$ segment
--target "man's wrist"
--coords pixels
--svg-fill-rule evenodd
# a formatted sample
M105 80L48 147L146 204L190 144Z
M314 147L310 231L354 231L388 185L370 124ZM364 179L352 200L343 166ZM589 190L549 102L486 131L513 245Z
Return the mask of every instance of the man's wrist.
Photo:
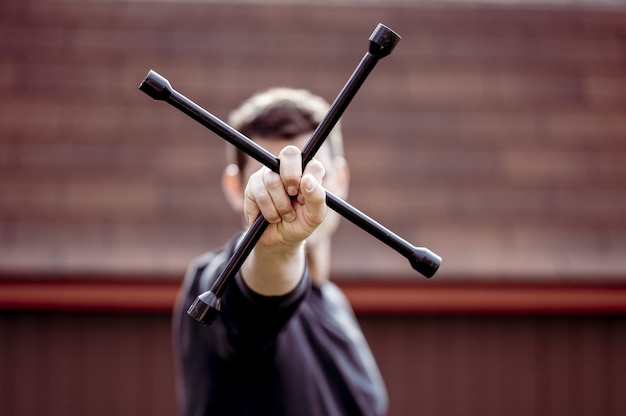
M263 247L255 247L242 267L241 273L244 280L251 289L260 294L270 296L282 295L288 293L296 287L303 275L306 262L306 256L304 248L304 244L301 242L291 248Z

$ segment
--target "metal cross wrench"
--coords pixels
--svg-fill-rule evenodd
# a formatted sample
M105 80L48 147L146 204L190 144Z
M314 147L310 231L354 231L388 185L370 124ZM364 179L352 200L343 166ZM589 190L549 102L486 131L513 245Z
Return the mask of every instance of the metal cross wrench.
M380 59L390 54L400 39L399 35L384 25L378 24L369 39L370 43L369 48L357 67L302 150L303 168L310 161L321 146L369 74ZM253 141L173 89L168 80L151 70L138 88L156 100L165 101L197 121L273 171L279 172L279 160ZM416 247L376 222L330 192L326 190L326 201L328 206L350 221L395 250L408 259L413 268L428 278L432 277L438 269L443 259L424 247ZM228 284L236 274L269 224L260 214L246 233L221 274L213 281L209 290L198 296L187 312L193 318L209 326L213 322L220 310L222 297Z

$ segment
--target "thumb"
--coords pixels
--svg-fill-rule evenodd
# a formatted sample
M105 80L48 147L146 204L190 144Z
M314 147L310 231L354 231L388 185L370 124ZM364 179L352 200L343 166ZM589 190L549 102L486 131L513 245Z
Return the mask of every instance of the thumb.
M325 191L320 182L311 174L305 174L301 180L301 191L304 201L303 207L306 221L311 225L316 227L323 221L326 215L327 209L326 202L325 204L326 195Z

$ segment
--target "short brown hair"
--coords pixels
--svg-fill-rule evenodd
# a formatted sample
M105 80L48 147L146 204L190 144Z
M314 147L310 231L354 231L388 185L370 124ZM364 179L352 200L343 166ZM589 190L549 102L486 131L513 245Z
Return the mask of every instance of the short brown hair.
M243 134L252 139L256 137L260 138L289 140L306 133L312 133L324 117L330 106L323 98L313 94L307 90L282 87L276 87L257 93L244 102L229 115L229 124ZM343 156L343 148L342 137L339 123L337 123L324 145L329 147L332 156ZM236 162L242 173L247 162L247 156L239 150L229 145L229 162Z

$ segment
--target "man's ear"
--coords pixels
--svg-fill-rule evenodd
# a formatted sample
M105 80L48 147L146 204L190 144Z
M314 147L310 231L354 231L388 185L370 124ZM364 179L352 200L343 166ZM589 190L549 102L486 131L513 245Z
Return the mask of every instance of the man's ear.
M345 200L348 198L350 177L350 173L349 168L347 162L345 158L341 156L337 156L333 158L333 162L336 172L337 178L337 188L335 192L340 198Z
M239 169L237 165L233 164L229 164L224 170L221 183L223 192L229 204L234 211L239 213L243 212L244 194L243 186Z

